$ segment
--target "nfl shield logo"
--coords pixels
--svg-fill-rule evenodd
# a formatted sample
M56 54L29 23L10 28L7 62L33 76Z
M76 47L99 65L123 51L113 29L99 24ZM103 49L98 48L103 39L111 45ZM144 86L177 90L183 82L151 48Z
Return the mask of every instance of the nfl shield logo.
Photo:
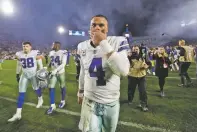
M85 56L86 55L86 51L84 50L82 50L82 56Z

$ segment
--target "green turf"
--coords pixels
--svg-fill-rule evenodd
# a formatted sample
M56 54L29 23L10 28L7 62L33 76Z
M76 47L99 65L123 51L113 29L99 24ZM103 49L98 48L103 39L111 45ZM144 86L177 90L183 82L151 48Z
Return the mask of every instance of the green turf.
M141 112L136 106L139 102L138 92L136 89L135 99L132 105L128 106L126 102L127 98L127 78L123 78L121 86L121 95L120 99L121 103L120 118L121 121L132 122L145 125L145 126L158 127L166 129L180 131L189 132L193 132L197 131L197 102L197 87L195 86L191 88L181 88L176 85L181 81L177 78L171 79L167 79L165 88L166 97L161 99L158 95L160 94L155 90L159 89L158 85L158 81L156 77L147 77L147 88L149 108L149 112L145 113ZM3 96L15 99L17 98L18 92L17 83L15 77L15 61L5 61L3 65L4 70L0 70L0 81L4 82L0 85L0 96ZM66 109L71 111L80 112L80 107L77 103L77 97L76 97L78 85L75 79L75 64L71 61L70 67L66 67L67 104ZM26 128L22 123L20 129L30 131L36 126L33 115L31 117L26 115L32 111L39 115L34 118L39 117L44 121L39 123L45 127L39 127L37 131L48 130L47 126L51 126L48 122L48 117L44 116L44 109L39 110L26 106L25 106L23 111L24 115L23 114L24 120L28 120L31 125ZM77 124L78 118L68 115L62 113L62 117L58 115L53 118L52 120L60 121L61 123L57 123L53 124L55 128L52 130L57 131L58 129L73 130L77 130ZM4 121L8 120L6 118L13 114L11 113L15 111L15 105L9 106L10 102L5 102L1 115L8 115L4 117L0 116ZM28 89L25 100L29 102L36 103L37 99L30 85ZM137 132L142 130L135 128L122 126L118 125L117 131L129 132L132 130ZM46 89L43 96L45 101L43 105L49 105L49 101L48 90ZM193 63L189 70L190 77L195 77L195 66ZM60 100L60 90L58 86L56 89L56 103L58 104ZM178 72L170 72L170 77L178 77ZM9 129L16 129L17 125L12 126L5 126L4 129L12 128ZM66 125L60 126L63 121ZM69 118L69 120L66 119L67 115ZM65 127L70 123L69 127ZM66 116L64 119L63 115ZM3 121L2 122L0 123L1 126ZM196 82L193 83L197 84Z
M24 110L22 114L23 117L20 121L12 123L7 123L7 119L11 117L11 116L15 110L15 103L0 99L0 132L79 132L78 127L79 117L69 115L62 113L54 112L56 113L51 116L50 116L43 114L45 111L45 109L36 109L35 107L24 105ZM120 125L119 125L117 129L117 132L131 132L129 131L145 132L143 130L131 127L127 127Z

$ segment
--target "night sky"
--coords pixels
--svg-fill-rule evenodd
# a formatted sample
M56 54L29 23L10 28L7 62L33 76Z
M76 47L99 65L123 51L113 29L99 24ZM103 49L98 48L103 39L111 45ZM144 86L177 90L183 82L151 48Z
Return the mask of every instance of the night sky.
M10 16L7 16L1 13L0 14L0 35L10 34L12 39L21 40L28 40L32 41L36 45L48 45L55 41L60 41L67 46L72 45L72 41L70 39L76 39L67 35L67 33L60 35L57 31L57 26L62 25L69 30L81 30L88 31L89 27L90 20L93 15L100 14L106 15L108 17L110 26L110 35L121 35L124 30L124 25L128 22L130 31L132 32L133 36L139 36L160 34L163 32L169 32L176 36L179 31L180 25L181 20L190 19L195 16L190 15L195 13L191 11L193 5L197 5L197 0L189 0L189 2L185 0L12 0L14 5L14 14ZM80 37L75 40L85 39Z

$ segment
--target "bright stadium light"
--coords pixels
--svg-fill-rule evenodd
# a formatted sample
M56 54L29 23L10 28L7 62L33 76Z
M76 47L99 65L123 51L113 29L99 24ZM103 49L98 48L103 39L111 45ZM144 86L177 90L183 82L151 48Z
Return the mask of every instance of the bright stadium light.
M183 21L181 21L181 27L185 27L186 25L187 24Z
M58 28L58 32L61 34L65 33L65 30L63 26L59 26Z
M196 19L192 19L192 20L185 22L186 21L181 21L181 27L183 27L196 24L197 22L197 20Z
M0 3L1 7L0 7L2 11L5 15L9 15L13 14L14 10L13 3L9 0L1 0L1 5Z

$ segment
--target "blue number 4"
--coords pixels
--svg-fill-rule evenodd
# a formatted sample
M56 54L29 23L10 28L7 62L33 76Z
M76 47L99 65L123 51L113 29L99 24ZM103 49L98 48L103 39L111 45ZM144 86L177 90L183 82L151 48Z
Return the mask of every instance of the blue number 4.
M102 64L102 58L93 58L93 59L90 65L89 69L90 77L97 77L97 86L105 86L106 84L106 80L104 79L105 75L105 72L103 71Z

